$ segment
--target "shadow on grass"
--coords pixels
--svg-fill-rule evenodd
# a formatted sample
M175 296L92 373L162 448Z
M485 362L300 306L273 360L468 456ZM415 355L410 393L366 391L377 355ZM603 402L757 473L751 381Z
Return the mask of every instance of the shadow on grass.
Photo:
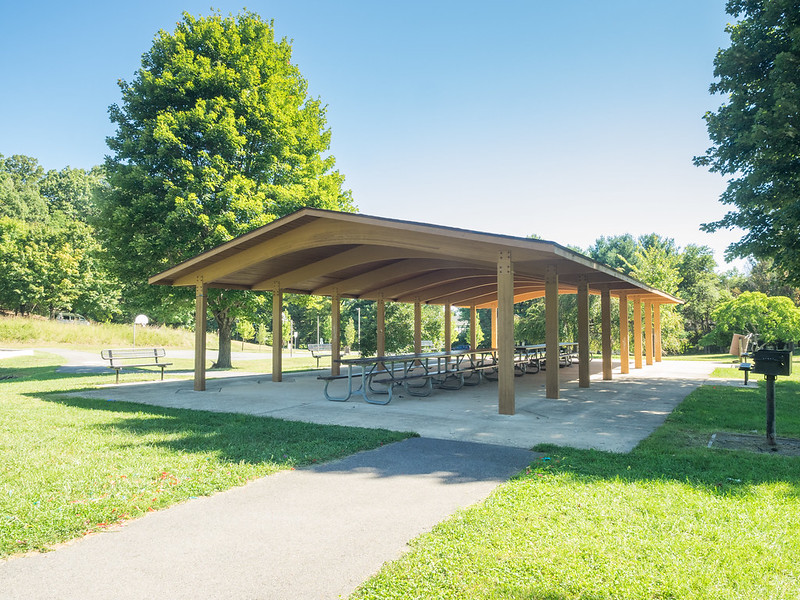
M161 407L132 403L83 398L73 396L113 381L114 373L88 375L57 372L62 361L56 356L39 356L13 360L18 364L0 367L2 391L9 397L18 396L58 404L65 407L108 413L104 418L75 418L75 428L108 432L112 446L123 450L139 447L163 447L176 452L210 453L224 462L254 464L269 462L285 467L306 465L326 461L408 437L413 434L338 426L310 424L249 415ZM140 375L129 374L133 380L152 380L152 374L148 372ZM113 438L114 431L124 434Z
M82 373L63 372L59 371L60 365L54 363L53 365L37 366L28 366L12 367L4 366L0 367L0 380L12 382L18 382L25 381L29 382L38 381L44 381L70 379L84 379L81 383L85 384L76 389L85 389L103 383L107 383L108 376L114 377L114 372L108 368L108 372ZM84 380L91 378L91 381Z
M379 429L373 430L333 425L321 425L248 415L161 407L126 402L64 397L62 391L37 395L40 399L68 407L114 413L102 422L84 426L107 432L117 431L125 434L115 446L121 450L144 446L162 447L176 452L211 453L224 462L255 464L270 462L288 466L301 466L330 460L405 438L411 435Z

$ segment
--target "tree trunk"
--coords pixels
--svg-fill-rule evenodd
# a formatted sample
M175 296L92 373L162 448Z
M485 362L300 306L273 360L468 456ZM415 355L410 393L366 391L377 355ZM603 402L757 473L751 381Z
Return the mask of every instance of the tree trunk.
M217 321L218 327L219 343L218 358L213 368L232 368L231 353L231 337L233 326L235 319L229 316L228 311L226 310L219 312L213 312L215 320Z

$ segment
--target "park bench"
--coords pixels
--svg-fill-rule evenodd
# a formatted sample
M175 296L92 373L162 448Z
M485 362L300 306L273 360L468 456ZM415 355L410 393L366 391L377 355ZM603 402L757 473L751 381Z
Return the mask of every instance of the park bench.
M751 353L747 352L742 352L740 356L741 361L738 367L739 370L744 372L744 385L748 385L749 374L752 369L752 364L749 360Z
M308 349L317 362L317 368L319 368L319 364L320 358L332 356L332 348L330 343L324 344L308 344Z
M119 374L121 369L126 368L149 367L161 367L161 380L163 381L165 367L173 364L159 360L165 358L165 350L162 348L134 348L132 349L110 349L101 351L101 357L111 363L107 367L116 371L116 383L119 383Z

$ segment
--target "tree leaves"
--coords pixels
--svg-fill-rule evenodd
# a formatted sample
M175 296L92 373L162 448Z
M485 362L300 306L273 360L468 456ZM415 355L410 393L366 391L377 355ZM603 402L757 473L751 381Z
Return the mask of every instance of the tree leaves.
M708 167L713 172L732 176L720 201L735 208L718 221L704 224L701 229L711 232L721 229L739 227L746 232L741 240L730 245L727 252L730 257L774 258L789 282L800 283L800 243L797 232L800 228L800 78L800 5L791 0L730 0L726 8L729 13L742 19L725 30L731 35L731 47L719 51L716 57L714 75L719 78L710 88L710 92L727 94L727 101L716 111L705 114L708 131L713 144L703 156L695 157L695 164Z
M120 81L122 104L110 107L109 114L118 131L107 141L114 154L106 161L111 190L103 204L100 217L106 242L113 250L117 271L133 288L131 298L149 301L155 311L164 308L160 298L173 292L169 290L145 291L147 277L305 206L353 210L350 193L342 189L344 177L334 170L334 158L322 155L329 149L330 135L320 100L307 97L307 84L292 61L292 47L286 39L276 40L272 24L248 12L235 16L194 17L186 12L173 33L160 31L131 82ZM221 332L221 350L230 346L228 335L237 316L250 315L253 295L227 291L209 295L209 307ZM221 357L218 366L229 366L230 359Z

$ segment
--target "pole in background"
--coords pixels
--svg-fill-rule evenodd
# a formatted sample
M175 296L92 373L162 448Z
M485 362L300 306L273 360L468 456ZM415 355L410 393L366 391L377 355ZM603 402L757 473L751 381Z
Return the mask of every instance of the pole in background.
M134 320L133 327L133 347L137 346L136 345L136 325L138 324L142 326L146 326L149 322L149 318L145 315L141 314L136 316Z

